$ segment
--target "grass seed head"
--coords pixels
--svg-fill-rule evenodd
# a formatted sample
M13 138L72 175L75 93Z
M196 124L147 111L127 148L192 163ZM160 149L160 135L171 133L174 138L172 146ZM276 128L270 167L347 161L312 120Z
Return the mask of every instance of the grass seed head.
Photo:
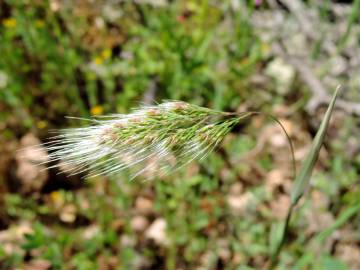
M193 160L202 158L209 154L237 122L236 118L223 117L224 113L193 105L180 101L170 101L154 106L147 106L137 109L126 115L118 114L104 120L94 120L92 126L62 130L59 136L55 137L51 143L47 145L50 158L50 162L61 161L75 168L74 173L80 173L88 171L90 176L115 174L125 169L130 169L134 177L140 174L148 175L149 172L158 171L160 175L165 175L185 165Z

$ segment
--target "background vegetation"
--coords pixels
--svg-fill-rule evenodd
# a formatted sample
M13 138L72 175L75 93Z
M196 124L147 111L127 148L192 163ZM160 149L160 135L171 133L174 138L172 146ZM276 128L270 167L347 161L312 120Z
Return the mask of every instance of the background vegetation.
M67 176L54 169L47 170L35 164L47 159L44 149L36 145L52 136L49 130L81 125L85 123L64 116L88 117L95 115L127 112L141 102L152 103L167 99L177 99L212 108L229 111L259 110L275 114L285 126L294 142L296 159L299 163L306 154L323 115L331 91L340 83L345 87L337 109L334 113L324 147L312 178L312 187L298 209L291 223L289 239L280 256L278 269L360 269L360 144L359 140L360 64L360 1L174 1L158 0L136 1L52 1L0 0L0 269L267 269L271 253L271 235L286 213L292 181L291 157L286 138L277 125L260 116L255 116L237 128L225 139L219 150L201 163L194 163L174 175L146 183L140 179L130 182L125 174L112 178L83 179L79 176ZM16 151L30 146L26 151Z

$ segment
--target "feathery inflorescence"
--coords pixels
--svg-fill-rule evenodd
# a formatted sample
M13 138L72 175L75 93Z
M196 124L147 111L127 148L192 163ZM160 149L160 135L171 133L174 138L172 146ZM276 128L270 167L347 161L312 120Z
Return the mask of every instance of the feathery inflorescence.
M146 172L147 176L165 175L196 159L201 159L211 152L239 120L239 116L193 105L179 101L170 101L154 106L145 106L135 110L129 114L117 114L91 120L92 125L81 128L72 128L63 130L46 145L49 155L49 162L60 161L64 166L71 169L70 174L89 172L88 176L109 175L117 173L125 169L130 168L133 177Z

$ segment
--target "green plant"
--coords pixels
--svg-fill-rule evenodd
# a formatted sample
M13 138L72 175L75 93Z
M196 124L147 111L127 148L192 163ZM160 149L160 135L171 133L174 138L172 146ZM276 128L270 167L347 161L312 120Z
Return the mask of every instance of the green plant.
M295 206L296 206L308 187L311 175L319 154L319 152L323 143L324 139L330 119L340 87L338 87L335 92L331 101L321 124L312 144L312 146L300 169L299 173L295 180L294 185L292 189L291 196L291 202L284 222L276 225L276 228L274 227L271 241L273 250L272 253L272 267L278 258L279 253L282 247L285 242L290 222Z
M171 101L155 106L143 107L127 115L114 115L106 120L92 119L94 126L64 130L62 134L54 138L46 147L50 153L50 162L62 160L68 167L72 168L72 174L80 173L90 169L94 171L93 176L101 174L113 174L128 168L132 169L137 168L132 177L150 171L150 175L156 171L161 175L166 174L187 164L195 158L203 158L214 149L230 130L244 118L248 117L259 112L230 113L213 110L178 101ZM294 168L295 183L291 195L291 203L286 218L283 223L274 226L271 236L272 266L274 265L285 241L291 218L295 207L307 188L310 177L324 139L332 111L334 107L339 88L337 88L316 136L311 149L297 176ZM277 119L269 116L280 125L287 136L293 154L291 141L285 129Z

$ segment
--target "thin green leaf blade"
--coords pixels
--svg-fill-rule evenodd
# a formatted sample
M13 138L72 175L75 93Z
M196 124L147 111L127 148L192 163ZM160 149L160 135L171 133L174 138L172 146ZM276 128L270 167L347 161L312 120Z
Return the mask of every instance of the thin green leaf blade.
M320 242L320 243L324 241L336 230L340 227L344 225L347 221L360 211L360 200L358 203L352 206L345 210L335 222L322 232L318 235L317 234L316 240Z
M283 239L284 229L285 225L284 222L276 222L271 225L270 234L269 245L270 243L270 254L273 256L277 255L277 250L280 244Z
M329 122L335 103L340 87L338 87L335 92L329 105L323 120L317 133L314 139L311 149L302 165L298 175L295 180L294 187L291 194L291 201L292 205L296 205L297 203L304 193L309 183L310 178L315 164L317 160L321 147L323 143L326 132Z

